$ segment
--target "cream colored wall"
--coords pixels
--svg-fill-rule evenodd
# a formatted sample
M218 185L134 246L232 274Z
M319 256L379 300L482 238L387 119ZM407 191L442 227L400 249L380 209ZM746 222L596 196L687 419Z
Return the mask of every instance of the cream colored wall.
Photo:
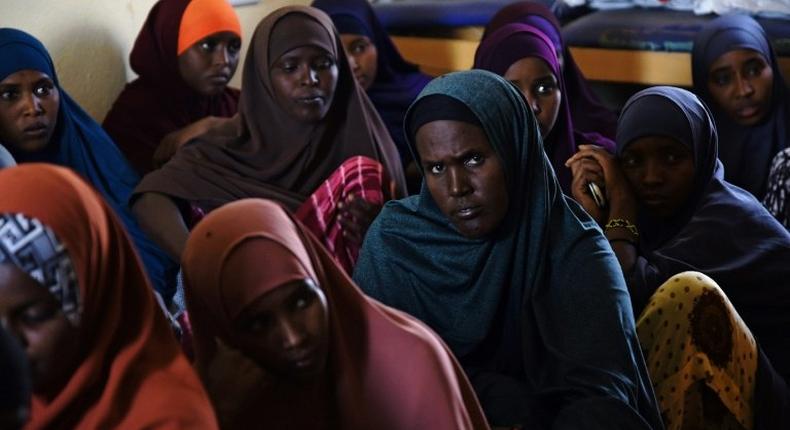
M135 77L128 65L128 56L137 35L150 9L157 0L0 0L0 27L12 27L26 31L40 39L50 52L63 88L95 118L101 121L125 83ZM244 51L258 22L272 10L288 4L309 4L309 0L261 0L258 4L235 7L242 25ZM231 85L239 87L244 53Z

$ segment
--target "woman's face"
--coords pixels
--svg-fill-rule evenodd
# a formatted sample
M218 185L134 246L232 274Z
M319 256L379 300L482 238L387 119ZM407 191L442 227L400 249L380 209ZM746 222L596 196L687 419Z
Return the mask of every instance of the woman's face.
M288 51L275 61L270 68L270 76L276 101L281 108L297 121L305 123L315 123L321 121L327 114L331 106L338 80L338 68L336 59L332 54L318 47L312 46L302 46Z
M427 187L440 210L463 236L474 239L485 237L494 231L502 222L507 212L509 202L504 171L498 158L481 127L463 122L448 120L440 120L427 123L419 128L416 135L416 146L422 166Z
M636 139L625 148L620 158L622 168L641 205L649 211L652 215L664 218L670 217L676 213L688 199L693 189L695 170L693 154L690 148L671 138L660 136L649 136Z
M217 32L197 42L177 57L180 75L186 84L200 94L206 96L213 96L221 94L235 73L239 59L241 44L241 40L234 32Z
M348 57L351 68L357 81L362 88L366 90L370 87L375 80L377 72L378 60L377 48L367 36L355 34L340 34L340 38Z
M542 136L546 138L552 130L558 117L562 96L557 79L548 64L540 58L534 57L525 57L512 64L503 76L518 87L527 100L529 105L537 118Z
M17 151L31 153L44 149L49 143L56 129L59 107L59 92L51 77L44 73L34 70L22 70L10 75L0 82L0 143L10 147Z
M717 106L729 116L731 120L741 125L750 126L759 123L770 111L773 86L773 71L767 60L761 53L746 49L739 49L725 53L711 65L707 83L708 89Z
M271 289L246 306L232 321L233 333L232 344L266 371L282 377L306 381L323 372L327 361L329 346L329 310L325 294L310 278L289 282ZM260 283L271 277L272 268L262 264L250 264L250 255L254 255L256 244L254 240L242 244L228 256L223 272L222 281L223 286L232 284L234 289L255 290Z
M50 398L54 397L63 387L78 365L79 355L78 329L70 323L56 298L43 286L13 264L0 263L0 321L10 334L14 335L20 342L26 353L30 364L34 393Z

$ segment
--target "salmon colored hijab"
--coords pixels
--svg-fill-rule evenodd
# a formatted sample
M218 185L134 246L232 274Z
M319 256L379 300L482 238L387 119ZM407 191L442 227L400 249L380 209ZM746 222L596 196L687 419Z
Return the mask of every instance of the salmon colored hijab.
M327 298L330 327L329 355L326 372L335 402L333 413L342 429L488 429L483 413L462 370L447 348L432 331L412 317L367 298L334 262L328 253L311 234L276 203L259 199L244 199L224 206L211 213L199 223L190 236L182 262L186 282L187 302L194 329L196 353L199 365L208 364L217 356L215 337L229 343L233 319L248 305L284 282L307 275L322 289ZM239 428L261 427L262 422L274 428L288 428L290 418L308 416L314 411L294 409L289 400L304 394L288 388L288 383L279 382L269 375L261 384L260 395L248 402L246 418ZM221 275L229 255L243 242L250 239L263 240L273 252L260 256L261 263L271 267L271 282L266 282L255 291L235 291L233 285L221 285Z
M217 429L216 420L209 401L193 369L182 354L169 326L157 305L139 260L123 227L110 208L91 187L70 170L52 165L33 163L0 171L0 213L21 214L38 220L53 231L65 247L74 266L79 285L81 311L79 324L82 361L59 394L51 402L34 396L28 429L59 428L102 429L181 428L200 429ZM47 197L42 197L40 190L47 190Z
M381 163L396 185L397 195L405 195L405 180L399 156L386 128L369 99L356 83L338 35L329 17L318 9L302 6L288 6L276 10L261 21L255 31L244 65L240 108L241 126L230 136L204 135L182 148L165 166L145 176L135 191L136 195L151 191L194 203L206 210L212 210L230 201L253 197L273 199L295 211L343 162L354 156L366 156ZM285 53L300 46L313 46L325 50L336 59L338 70L338 79L331 107L323 119L313 124L300 123L283 110L276 100L270 74L271 66Z

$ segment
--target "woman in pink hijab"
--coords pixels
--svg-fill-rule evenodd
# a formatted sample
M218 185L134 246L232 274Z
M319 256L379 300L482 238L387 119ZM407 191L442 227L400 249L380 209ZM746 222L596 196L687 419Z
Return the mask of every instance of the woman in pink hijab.
M224 428L250 428L435 429L488 429L486 420L466 377L447 347L431 330L413 318L366 297L311 234L279 205L268 200L246 199L230 203L212 212L192 230L183 259L188 306L194 331L197 366L211 396Z

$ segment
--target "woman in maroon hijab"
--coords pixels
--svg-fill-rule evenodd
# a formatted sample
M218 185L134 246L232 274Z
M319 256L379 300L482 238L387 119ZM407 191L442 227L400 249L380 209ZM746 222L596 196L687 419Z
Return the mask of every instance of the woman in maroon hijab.
M167 161L179 146L214 126L221 118L233 116L237 111L239 91L227 86L237 67L241 42L241 28L234 10L226 0L161 0L152 9L136 41L130 57L132 70L140 77L127 85L114 104L104 121L103 126L139 174L143 175Z
M224 428L320 429L443 430L488 429L486 420L471 387L459 364L436 334L413 317L367 298L304 227L275 202L248 198L229 204L208 215L191 234L183 259L188 307L194 326L197 367L208 388Z

